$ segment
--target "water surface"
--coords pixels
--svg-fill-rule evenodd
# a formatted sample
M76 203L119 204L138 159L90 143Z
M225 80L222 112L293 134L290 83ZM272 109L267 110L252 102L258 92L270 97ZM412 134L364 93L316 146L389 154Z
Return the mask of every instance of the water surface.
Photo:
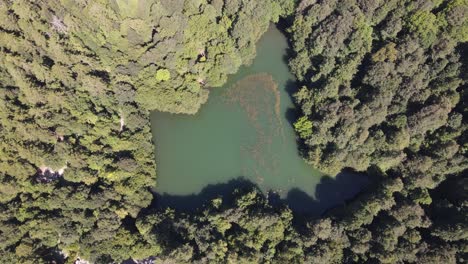
M295 132L286 116L288 109L295 108L286 88L293 83L293 78L284 59L288 44L281 32L272 26L257 44L257 55L252 65L241 68L237 74L233 75L223 87L212 89L208 101L196 115L181 115L157 112L152 113L151 118L153 137L156 146L157 180L156 192L164 195L193 197L198 194L208 185L224 184L241 177L257 185L264 191L274 191L280 197L285 199L292 194L291 201L300 204L303 196L313 200L320 199L316 195L316 187L320 182L323 174L306 163L299 155Z

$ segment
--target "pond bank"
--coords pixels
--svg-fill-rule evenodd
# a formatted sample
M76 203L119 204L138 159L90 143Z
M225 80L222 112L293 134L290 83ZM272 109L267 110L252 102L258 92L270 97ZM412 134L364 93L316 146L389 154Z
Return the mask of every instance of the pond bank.
M272 26L259 42L257 48L257 55L252 65L241 68L237 74L233 75L223 87L212 89L208 101L195 116L179 115L156 112L152 113L151 118L153 137L156 147L156 156L158 180L156 190L163 204L166 196L166 204L176 208L179 203L185 203L191 207L197 206L190 201L203 200L213 193L224 194L234 182L250 182L266 193L270 191L286 201L295 211L314 211L319 207L307 205L310 200L320 201L325 197L332 198L317 191L317 187L324 184L324 174L305 163L298 151L295 132L291 125L289 114L295 109L289 93L294 79L288 68L285 58L288 45L285 37L276 27ZM331 192L336 196L354 188L345 187L342 191ZM360 181L353 180L345 182L360 184ZM342 195L343 199L351 198L347 195Z

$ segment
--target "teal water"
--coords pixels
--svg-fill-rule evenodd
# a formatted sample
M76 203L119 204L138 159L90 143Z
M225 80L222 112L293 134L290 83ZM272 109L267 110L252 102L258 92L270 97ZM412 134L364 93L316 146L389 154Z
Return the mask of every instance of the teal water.
M295 107L285 88L293 78L284 59L288 44L281 32L272 26L257 44L257 55L252 65L240 69L238 73L230 77L228 82L222 88L212 88L208 101L195 116L154 112L151 116L152 129L156 150L157 174L157 192L175 195L184 195L197 194L208 184L224 183L234 178L243 177L258 185L264 191L273 190L283 197L293 188L298 188L313 197L316 186L323 174L305 163L299 155L295 132L286 117L287 109Z

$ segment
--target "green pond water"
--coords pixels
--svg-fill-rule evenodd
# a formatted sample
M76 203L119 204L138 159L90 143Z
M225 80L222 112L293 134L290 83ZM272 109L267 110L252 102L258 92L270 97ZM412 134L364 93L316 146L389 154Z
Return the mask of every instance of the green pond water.
M156 150L157 178L156 193L172 197L188 197L193 199L208 186L220 185L241 177L257 185L265 192L273 191L281 198L301 203L305 199L318 200L316 186L325 180L335 182L335 178L322 178L323 174L306 163L299 155L295 132L286 114L295 107L286 89L295 83L284 59L288 46L285 36L273 25L257 44L257 56L251 65L241 68L237 74L233 75L223 87L211 89L209 100L196 115L183 115L155 112L151 116L152 131ZM330 198L335 200L342 197L341 192L336 193ZM291 195L291 190L297 193Z

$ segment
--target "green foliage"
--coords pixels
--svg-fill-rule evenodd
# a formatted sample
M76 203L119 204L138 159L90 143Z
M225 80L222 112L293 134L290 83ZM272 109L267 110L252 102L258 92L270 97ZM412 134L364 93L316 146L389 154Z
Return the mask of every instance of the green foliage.
M395 43L388 43L388 44L379 50L374 54L372 56L372 61L375 62L381 62L385 61L394 62L397 58L398 52L399 51L395 49L396 45Z
M177 263L454 263L464 261L467 236L466 171L468 167L466 63L463 59L468 33L466 0L415 1L405 0L373 1L291 1L287 0L115 1L20 1L3 1L0 5L0 208L0 262L5 263L40 263L61 262L56 256L63 256L68 264L79 258L95 263L111 263L134 259L139 261ZM302 88L294 95L302 115L293 125L304 144L305 158L321 170L334 173L348 167L367 172L377 179L367 191L319 219L297 214L281 204L273 206L259 190L252 188L238 190L228 197L218 197L201 210L191 214L148 208L154 198L152 192L156 178L148 115L149 109L178 113L195 113L208 97L208 87L219 86L242 65L250 63L255 55L255 44L271 23L284 16L283 24L292 24L288 31L293 50L290 65Z
M165 69L159 69L158 71L157 69L156 75L155 77L157 81L165 81L169 80L171 75L170 74L169 70Z
M374 3L347 1L348 8L343 8L335 1L324 3L300 3L300 9L305 11L296 13L290 32L295 53L290 62L292 71L301 82L302 88L296 93L295 98L305 118L294 124L306 147L306 159L323 171L333 174L348 166L363 172L371 166L378 166L384 171L399 166L408 153L407 148L417 154L428 134L444 126L460 99L458 89L463 82L457 73L461 70L456 48L460 39L451 36L451 32L463 30L464 22L458 21L459 14L452 11L452 7L463 13L457 1L445 1L436 5L424 5L416 2L400 0ZM449 158L461 155L452 143L437 154ZM309 120L313 126L304 126L302 120ZM448 12L457 17L457 21L449 19ZM394 26L397 20L400 26Z
M410 31L417 33L421 38L422 43L425 45L429 45L434 42L435 39L439 30L439 23L436 16L432 12L428 11L418 11L409 17L408 23L408 27Z
M22 0L0 4L0 141L0 207L3 215L0 219L0 256L4 263L38 263L45 253L54 250L69 256L67 261L71 263L77 256L99 263L117 262L132 258L142 259L161 252L162 245L131 232L124 219L135 219L142 208L149 206L156 177L148 114L153 109L177 113L195 113L208 96L208 87L219 86L243 64L250 62L255 55L255 43L268 28L270 21L277 21L279 14L278 5L272 1L244 1L231 10L228 1L77 1L28 1ZM219 242L215 248L219 258L225 250L225 243Z
M465 239L463 233L466 227L460 217L466 206L452 201L446 202L443 195L434 195L433 189L444 185L446 177L459 178L468 169L467 156L463 148L466 144L466 127L459 126L459 118L466 115L464 84L466 66L460 59L459 51L464 48L466 25L466 1L400 1L387 1L329 1L325 3L304 1L300 4L290 31L295 54L290 61L291 68L300 82L301 89L294 96L304 116L294 124L305 146L305 158L316 167L333 174L350 167L356 170L371 172L377 170L383 179L378 179L376 186L344 208L345 213L338 211L334 218L347 232L350 244L339 247L346 252L340 262L353 263L377 262L390 263L449 260L455 263L461 254L454 242ZM331 262L326 249L330 244L315 245L316 255L324 262ZM433 237L423 237L417 231L430 231ZM430 254L418 253L421 246L429 248ZM303 124L306 120L311 122L307 132ZM362 242L362 234L373 232ZM437 223L435 228L431 226L431 220ZM440 219L442 214L451 216ZM339 239L332 239L335 246Z
M305 139L306 138L310 137L312 134L312 122L309 120L308 120L306 116L302 116L294 123L294 127L297 132L299 133L300 137Z

